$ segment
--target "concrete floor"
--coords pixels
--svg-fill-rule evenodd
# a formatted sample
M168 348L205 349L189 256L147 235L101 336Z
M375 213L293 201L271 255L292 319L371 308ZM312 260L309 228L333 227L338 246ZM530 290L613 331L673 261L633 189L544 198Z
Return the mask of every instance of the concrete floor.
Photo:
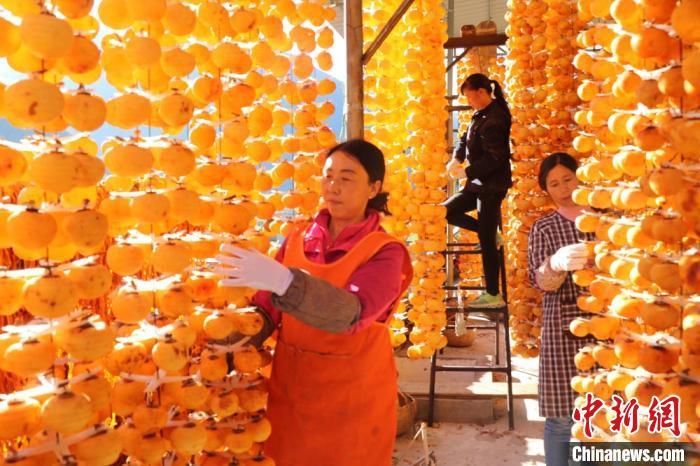
M537 415L537 401L525 399L515 401L515 430L508 431L507 416L500 416L497 420L486 423L436 423L433 428L426 428L427 450L421 435L414 440L410 434L397 438L394 466L526 466L544 465L544 453L543 434L544 420ZM433 463L424 462L426 449L434 459Z
M514 403L515 429L509 432L504 400L490 401L466 399L462 400L438 400L436 407L436 422L432 428L425 427L425 442L421 434L415 440L410 433L397 439L394 466L491 466L544 465L544 452L543 437L544 419L539 417L537 399L516 399ZM468 348L447 348L440 361L452 363L481 363L492 362L495 344L495 332L479 330L474 345ZM430 361L410 361L400 355L397 358L400 388L409 393L427 393ZM436 392L454 393L474 381L491 381L491 373L437 373ZM514 381L530 383L538 381L538 360L512 357ZM425 401L419 403L419 419L426 416ZM430 454L434 462L425 462L426 454Z

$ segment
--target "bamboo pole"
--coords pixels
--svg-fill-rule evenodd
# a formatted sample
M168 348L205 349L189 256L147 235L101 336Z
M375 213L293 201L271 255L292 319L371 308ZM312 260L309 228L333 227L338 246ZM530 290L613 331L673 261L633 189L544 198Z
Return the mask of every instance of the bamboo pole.
M362 63L363 53L362 10L362 0L345 0L345 28L347 73L346 90L346 126L348 139L357 138L362 138L364 133L363 74L363 67Z
M363 64L367 65L370 60L399 22L412 4L414 0L404 0L402 2L392 16L387 22L363 55Z

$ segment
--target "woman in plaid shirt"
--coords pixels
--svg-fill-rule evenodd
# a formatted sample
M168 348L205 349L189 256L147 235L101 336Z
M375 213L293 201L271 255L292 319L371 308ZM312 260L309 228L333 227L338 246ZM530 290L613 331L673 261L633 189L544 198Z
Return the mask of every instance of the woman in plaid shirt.
M574 337L569 330L570 321L582 314L575 303L581 289L572 282L571 271L584 268L588 259L587 247L581 241L595 239L593 234L580 232L576 229L574 221L583 209L574 203L571 194L578 184L575 172L578 166L576 160L567 153L553 153L541 163L538 178L540 187L548 193L557 206L557 210L542 217L535 222L529 234L528 259L529 277L532 284L543 292L543 320L539 379L539 397L540 415L546 418L544 436L546 466L564 466L568 464L568 443L573 422L571 418L575 396L569 381L578 373L573 359L579 349L591 340Z

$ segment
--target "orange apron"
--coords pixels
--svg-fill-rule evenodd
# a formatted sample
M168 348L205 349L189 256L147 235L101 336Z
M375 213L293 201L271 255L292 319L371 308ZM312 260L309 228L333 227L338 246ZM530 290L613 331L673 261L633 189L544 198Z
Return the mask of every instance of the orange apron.
M272 433L264 448L266 454L276 461L277 466L391 466L395 438L397 401L397 375L387 327L377 322L355 334L335 334L313 328L282 312L282 322L274 356L267 414L272 426ZM370 259L382 246L398 240L383 232L373 232L361 240L338 261L327 264L314 263L305 257L303 243L303 230L298 230L289 236L283 264L306 271L339 287L344 287L355 270ZM402 295L413 277L407 250L403 266ZM381 277L376 278L381 287Z

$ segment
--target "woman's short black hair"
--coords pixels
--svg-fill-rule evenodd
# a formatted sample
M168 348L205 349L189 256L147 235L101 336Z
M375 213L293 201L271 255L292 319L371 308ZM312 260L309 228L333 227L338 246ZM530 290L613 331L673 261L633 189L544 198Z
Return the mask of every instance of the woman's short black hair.
M558 165L562 165L575 173L578 167L578 163L574 157L567 153L563 152L557 152L548 156L541 162L538 175L538 183L542 190L546 191L546 180L550 171Z
M350 139L331 148L326 155L329 157L336 152L343 152L355 158L362 166L368 174L370 183L380 181L383 185L386 169L384 156L382 152L378 147L371 143L362 139ZM375 197L369 200L367 207L374 209L385 214L390 215L387 204L388 202L388 193L380 191Z

